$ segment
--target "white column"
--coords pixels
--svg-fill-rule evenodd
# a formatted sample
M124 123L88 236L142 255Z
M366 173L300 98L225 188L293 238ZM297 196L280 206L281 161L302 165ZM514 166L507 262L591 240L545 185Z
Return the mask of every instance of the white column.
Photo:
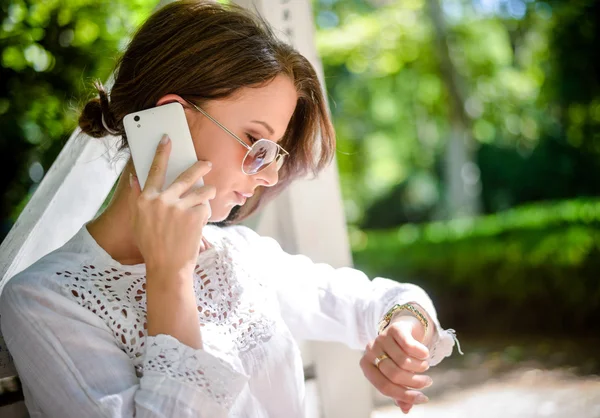
M325 262L335 267L351 266L352 263L339 184L337 165L335 161L314 180L298 180L250 222L260 234L271 236L277 239L285 250L292 253L300 253L310 257L316 262ZM314 362L319 396L323 418L369 418L372 408L372 396L370 387L359 366L361 351L352 350L341 344L318 342L301 344L304 361ZM312 12L309 0L235 0L237 4L260 12L282 38L290 43L311 62L316 69L324 87L323 70L315 48Z

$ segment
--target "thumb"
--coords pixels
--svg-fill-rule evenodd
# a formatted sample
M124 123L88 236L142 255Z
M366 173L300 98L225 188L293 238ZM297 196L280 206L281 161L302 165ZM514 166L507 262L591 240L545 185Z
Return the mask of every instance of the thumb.
M414 317L407 316L402 318L402 320L398 321L398 325L402 339L402 347L406 353L410 356L420 360L426 360L429 356L429 351L427 347L417 339L423 332L421 323Z

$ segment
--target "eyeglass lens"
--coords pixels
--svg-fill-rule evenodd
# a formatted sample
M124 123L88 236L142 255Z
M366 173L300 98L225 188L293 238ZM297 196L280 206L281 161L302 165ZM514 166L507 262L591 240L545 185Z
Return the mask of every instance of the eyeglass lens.
M283 163L283 155L279 155L279 148L277 144L269 140L261 139L253 144L244 160L243 164L244 172L248 174L256 174L271 164L277 158L277 169L279 170Z

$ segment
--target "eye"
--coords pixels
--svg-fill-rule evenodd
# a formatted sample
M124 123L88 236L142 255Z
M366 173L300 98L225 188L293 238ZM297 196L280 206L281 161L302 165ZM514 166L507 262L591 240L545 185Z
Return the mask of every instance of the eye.
M251 135L247 133L246 134L247 138L250 140L251 144L253 144L258 141L258 139Z

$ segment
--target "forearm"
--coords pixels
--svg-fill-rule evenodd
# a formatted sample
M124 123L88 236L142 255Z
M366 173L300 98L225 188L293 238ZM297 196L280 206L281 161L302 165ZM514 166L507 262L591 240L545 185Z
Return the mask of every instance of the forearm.
M171 335L182 343L192 348L199 349L203 347L197 311L197 304L192 282L193 274L185 272L162 271L154 269L147 271L146 293L147 299L147 327L148 336L155 336L161 334Z

